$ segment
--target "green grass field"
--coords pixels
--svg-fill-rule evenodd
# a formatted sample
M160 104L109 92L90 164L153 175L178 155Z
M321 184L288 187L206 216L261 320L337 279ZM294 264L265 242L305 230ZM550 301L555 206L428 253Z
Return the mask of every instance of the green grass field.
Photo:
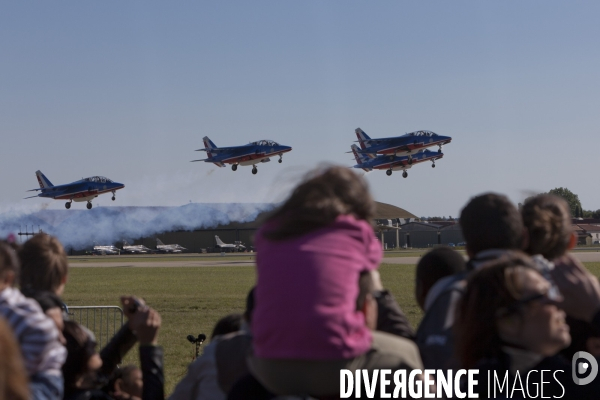
M159 311L162 317L163 324L159 339L165 350L166 393L171 393L175 385L184 375L194 352L194 346L186 340L186 335L204 333L209 336L216 321L223 316L235 312L243 312L245 305L245 297L255 282L255 269L250 267L154 268L72 268L64 296L65 302L70 306L82 306L119 305L119 296L125 294L135 294L145 299L147 303ZM415 266L383 264L380 268L382 282L394 295L413 326L417 326L422 317L422 313L414 299L414 282ZM137 363L137 350L133 349L127 356L124 363ZM586 265L596 276L600 276L600 263L587 263Z

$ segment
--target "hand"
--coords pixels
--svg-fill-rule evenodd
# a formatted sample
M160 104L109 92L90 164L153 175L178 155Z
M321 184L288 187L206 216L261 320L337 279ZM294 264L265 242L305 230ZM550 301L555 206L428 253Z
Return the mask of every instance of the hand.
M551 272L552 278L559 289L563 297L562 307L569 316L591 322L594 316L600 309L600 284L597 278L588 271L585 268L577 259L570 255L566 255L562 257L554 260L555 267Z
M120 300L123 307L123 311L126 317L130 320L135 313L139 310L145 311L148 307L143 300L138 298L135 296L121 296Z
M129 326L137 337L141 345L156 345L158 342L158 331L161 325L161 318L158 312L155 310L146 306L145 310L137 310L132 316L129 321Z

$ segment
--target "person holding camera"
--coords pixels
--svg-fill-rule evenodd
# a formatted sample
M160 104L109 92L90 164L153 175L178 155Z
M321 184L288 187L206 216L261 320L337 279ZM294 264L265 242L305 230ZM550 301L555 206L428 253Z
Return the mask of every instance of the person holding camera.
M161 325L161 317L157 311L147 306L140 300L132 296L125 296L120 299L128 321L103 349L98 354L95 349L96 344L94 334L84 327L72 321L65 321L63 333L65 338L68 355L62 370L65 378L65 399L72 400L113 399L109 394L108 380L113 374L127 352L139 341L139 351L143 383L141 400L164 400L163 349L158 346L158 332Z

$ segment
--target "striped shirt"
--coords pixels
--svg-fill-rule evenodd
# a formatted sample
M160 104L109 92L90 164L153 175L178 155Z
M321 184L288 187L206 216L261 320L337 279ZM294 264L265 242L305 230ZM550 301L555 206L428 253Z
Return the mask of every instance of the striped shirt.
M57 376L62 376L61 368L66 359L66 348L60 343L58 330L53 320L44 314L38 303L34 300L27 298L16 288L6 288L0 292L0 316L4 317L12 328L21 348L27 372L31 376L41 372Z

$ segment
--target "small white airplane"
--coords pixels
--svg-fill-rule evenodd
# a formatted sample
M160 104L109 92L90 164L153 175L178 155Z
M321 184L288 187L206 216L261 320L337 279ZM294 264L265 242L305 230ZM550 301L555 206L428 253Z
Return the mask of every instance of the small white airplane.
M221 250L228 249L233 249L230 251L242 251L246 249L246 247L240 241L236 241L232 244L227 244L222 241L217 235L215 235L216 245L217 248L218 246Z
M150 253L152 250L143 245L130 245L126 242L128 241L123 240L123 251L129 253Z
M157 251L161 252L170 253L180 253L184 250L186 250L187 249L177 244L171 244L167 245L163 243L160 239L156 239L157 244L156 247Z
M111 255L120 254L121 250L116 247L112 245L108 246L95 245L93 248L92 253L98 255Z

